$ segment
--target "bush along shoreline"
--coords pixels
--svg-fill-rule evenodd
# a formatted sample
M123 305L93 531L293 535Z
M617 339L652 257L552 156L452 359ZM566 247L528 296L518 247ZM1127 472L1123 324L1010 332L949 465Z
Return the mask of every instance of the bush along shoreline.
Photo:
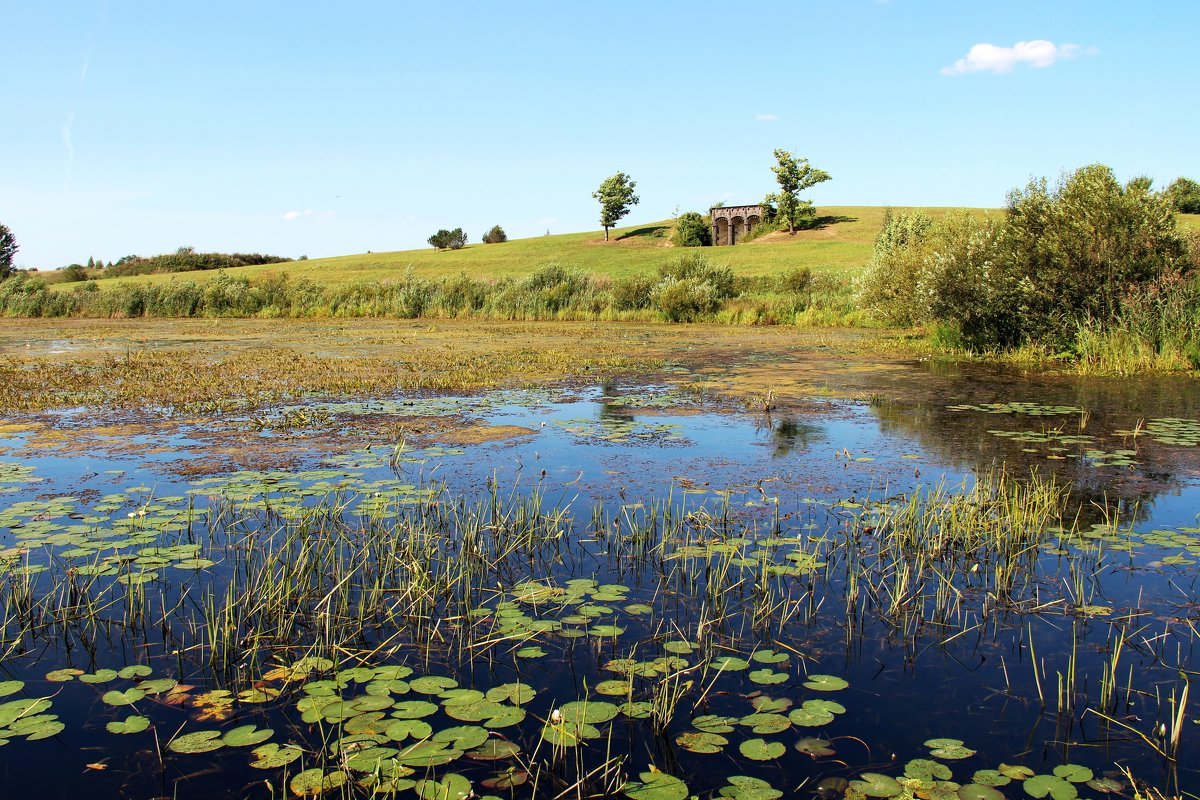
M19 274L0 284L0 313L9 317L61 317L128 318L136 317L469 318L504 320L616 320L758 324L862 325L867 317L855 308L853 283L847 278L815 275L803 268L779 275L755 277L735 276L730 267L711 263L702 254L687 254L660 266L655 273L614 280L555 264L543 265L526 277L494 280L462 274L431 279L419 277L410 269L393 279L328 286L276 272L254 281L219 270L208 282L177 279L155 283L128 283L101 288L94 280L55 292L37 277Z

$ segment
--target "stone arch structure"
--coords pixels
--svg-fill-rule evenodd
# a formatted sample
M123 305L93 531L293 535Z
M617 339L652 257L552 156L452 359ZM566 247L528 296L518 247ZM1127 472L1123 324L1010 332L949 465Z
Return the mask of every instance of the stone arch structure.
M764 208L760 205L744 205L740 206L714 207L710 209L710 217L712 225L713 241L713 246L735 245L745 237L761 220L764 214Z

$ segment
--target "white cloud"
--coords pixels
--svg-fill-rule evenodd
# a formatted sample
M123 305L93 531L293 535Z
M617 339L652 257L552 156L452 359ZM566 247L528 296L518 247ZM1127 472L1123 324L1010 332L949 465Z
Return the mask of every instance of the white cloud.
M975 72L988 71L998 74L1010 73L1018 63L1025 63L1034 68L1046 68L1061 60L1078 56L1082 49L1076 44L1065 44L1057 45L1047 40L1018 41L1013 47L1002 47L987 43L979 43L971 46L965 58L957 59L953 64L942 69L940 74L952 76Z
M287 221L291 221L303 218L332 218L336 213L332 211L316 211L312 209L307 209L303 211L291 210L284 213L281 217Z
M770 113L760 113L755 115L755 120L762 122L774 122L778 120L778 116L774 114Z

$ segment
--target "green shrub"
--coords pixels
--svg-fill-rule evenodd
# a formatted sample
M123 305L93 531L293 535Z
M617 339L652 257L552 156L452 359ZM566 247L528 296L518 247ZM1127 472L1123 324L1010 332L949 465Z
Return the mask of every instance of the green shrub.
M811 269L807 267L794 267L776 278L776 288L778 292L798 295L808 293L812 287L813 277Z
M649 308L651 304L651 293L657 280L648 275L635 275L612 282L610 292L614 308L620 311L629 311Z
M695 212L687 212L677 217L671 237L673 245L680 247L693 247L710 246L712 242L712 236L711 223L709 217Z
M701 253L691 253L679 257L659 267L658 272L661 279L671 278L677 281L691 281L696 284L708 283L719 301L735 295L735 279L732 269L726 265L713 265Z
M455 250L463 248L466 244L467 238L461 227L453 230L440 229L433 235L428 238L427 242L437 250L442 250L446 249Z
M507 235L500 225L496 225L483 235L482 240L484 244L499 243L506 242L508 239Z
M651 293L651 302L667 321L680 322L692 321L701 315L713 313L721 307L722 297L719 290L709 281L692 277L678 278L668 275L656 284Z
M861 302L887 323L895 325L913 325L928 318L928 298L923 295L923 284L927 282L927 261L931 254L933 220L921 211L911 211L894 214L890 208L885 211L884 222L876 239L873 253L862 281L860 293Z
M1175 210L1183 213L1200 214L1200 184L1185 177L1179 177L1168 187L1165 193Z

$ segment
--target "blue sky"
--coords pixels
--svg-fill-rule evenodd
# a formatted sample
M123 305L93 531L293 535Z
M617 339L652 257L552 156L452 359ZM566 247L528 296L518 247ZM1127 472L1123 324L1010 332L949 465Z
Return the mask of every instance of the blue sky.
M817 204L1000 206L1008 189L1095 161L1111 165L1122 179L1145 173L1164 186L1180 174L1200 179L1194 36L1200 29L1200 1L1134 3L1105 0L859 0L771 2L555 2L331 3L0 0L4 55L0 72L0 217L21 244L17 265L54 268L76 261L168 252L180 247L312 257L421 247L437 228L463 227L473 242L495 223L515 237L598 229L598 206L590 193L618 169L634 177L642 201L625 221L652 221L719 202L756 202L773 187L771 150L780 147L806 157L834 177L808 194Z

